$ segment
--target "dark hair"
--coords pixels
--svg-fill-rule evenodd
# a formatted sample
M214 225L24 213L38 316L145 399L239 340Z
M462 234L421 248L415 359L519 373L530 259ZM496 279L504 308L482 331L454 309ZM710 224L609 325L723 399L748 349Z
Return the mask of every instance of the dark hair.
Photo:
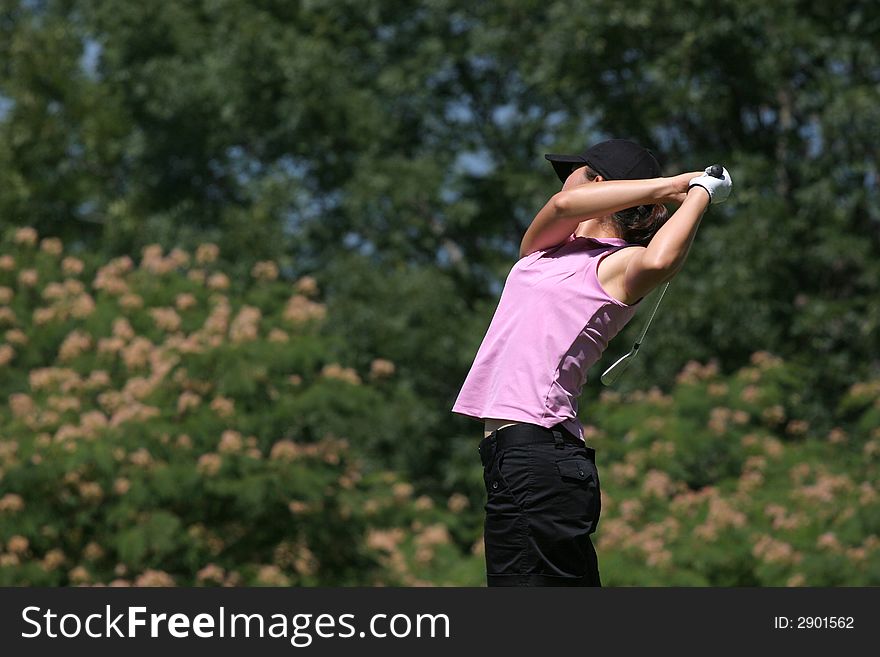
M621 236L626 242L643 246L647 246L654 235L665 223L669 217L666 207L662 204L651 204L631 207L617 212L612 215L615 224ZM584 166L587 179L593 181L598 174L588 166Z

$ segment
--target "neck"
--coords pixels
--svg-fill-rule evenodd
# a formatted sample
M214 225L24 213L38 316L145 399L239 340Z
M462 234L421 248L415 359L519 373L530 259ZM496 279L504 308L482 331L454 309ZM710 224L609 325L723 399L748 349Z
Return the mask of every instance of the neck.
M623 238L617 233L616 225L610 216L605 217L593 218L580 223L575 232L576 237L615 238Z

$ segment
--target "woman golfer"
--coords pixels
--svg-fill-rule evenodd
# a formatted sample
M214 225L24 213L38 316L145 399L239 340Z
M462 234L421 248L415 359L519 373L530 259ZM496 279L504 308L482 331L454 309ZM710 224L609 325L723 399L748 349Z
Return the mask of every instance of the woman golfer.
M616 139L596 144L580 155L547 155L564 187L534 217L521 242L519 259L509 272L497 309L451 411L485 421L484 436L479 445L487 496L484 538L488 586L601 586L597 557L590 535L597 530L602 497L593 447L586 446L576 404L590 367L598 360L610 340L627 324L646 295L680 271L708 204L721 202L730 194L731 178L725 169L721 179L699 171L661 178L659 164L651 153L632 141ZM663 203L680 204L670 218Z

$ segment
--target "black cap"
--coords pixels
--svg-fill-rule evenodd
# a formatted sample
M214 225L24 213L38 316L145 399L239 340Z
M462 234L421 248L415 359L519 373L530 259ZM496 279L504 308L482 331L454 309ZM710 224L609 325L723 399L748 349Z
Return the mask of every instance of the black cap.
M545 158L550 161L560 180L564 183L572 171L572 164L587 165L608 180L653 178L661 176L660 164L650 152L633 141L622 139L612 139L595 144L579 155L545 154Z

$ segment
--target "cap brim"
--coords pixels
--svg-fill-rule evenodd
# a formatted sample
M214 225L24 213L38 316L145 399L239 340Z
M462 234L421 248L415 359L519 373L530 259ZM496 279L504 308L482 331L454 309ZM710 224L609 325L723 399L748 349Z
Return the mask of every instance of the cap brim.
M561 182L565 183L572 170L571 164L578 164L587 165L583 157L578 155L558 154L545 154L545 158L550 161L557 175Z

